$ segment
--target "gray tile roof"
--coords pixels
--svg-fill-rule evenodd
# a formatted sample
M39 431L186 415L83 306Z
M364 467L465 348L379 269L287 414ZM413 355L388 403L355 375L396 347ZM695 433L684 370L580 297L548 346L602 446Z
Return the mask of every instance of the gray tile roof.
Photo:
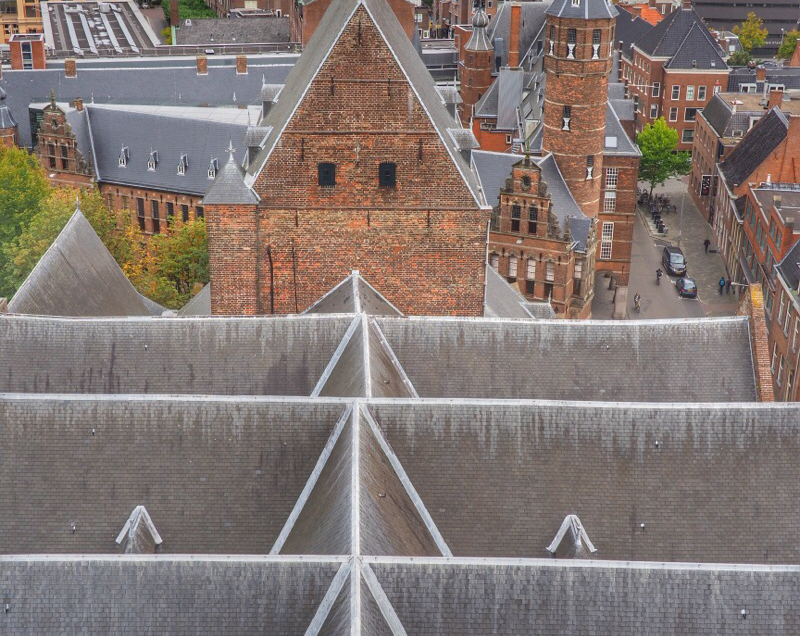
M295 54L248 55L248 74L236 74L235 58L221 56L208 58L208 75L197 75L195 58L149 58L79 61L77 78L66 78L61 61L49 61L47 70L23 71L4 71L0 85L9 94L6 102L14 118L21 124L19 131L21 145L30 147L32 142L28 111L30 103L48 101L52 89L59 102L71 102L77 98L83 99L85 103L144 104L162 104L190 106L228 106L259 103L262 78L268 83L282 84L298 56ZM159 87L152 90L142 87Z
M362 277L359 271L355 270L352 274L344 279L302 313L308 314L355 313L365 313L369 315L390 315L399 316L403 315L396 307Z
M719 136L727 136L726 132L732 113L732 109L724 99L718 94L715 94L703 109L702 114Z
M533 45L537 37L543 29L546 19L546 11L552 5L552 0L543 0L535 2L520 2L521 9L520 14L519 55L521 61ZM502 66L507 66L509 61L508 50L510 39L510 2L500 2L494 17L487 28L487 34L494 47L496 57L500 57Z
M694 9L678 9L669 14L649 31L634 41L635 46L652 57L675 58L666 64L674 64L668 68L689 69L693 68L692 62L696 60L697 68L704 69L718 68L722 70L727 69L720 46L712 39L701 19Z
M787 253L777 267L780 276L782 277L789 289L794 290L796 299L800 283L800 242L796 242L792 248Z
M475 117L496 117L498 113L499 91L499 82L495 80L477 102L475 106Z
M615 32L616 46L620 46L624 56L630 57L631 46L646 34L653 28L648 22L637 16L634 16L626 10L624 6L618 5L618 14L615 21Z
M269 112L264 124L273 128L266 141L264 147L248 170L251 182L260 173L288 123L301 102L306 91L359 6L363 6L379 30L396 62L402 69L415 95L430 118L450 156L477 203L484 205L477 179L446 129L459 127L443 102L425 65L385 0L333 0L325 15L325 19L315 31L303 54L291 72L277 102Z
M527 307L530 303L496 271L491 266L486 265L486 274L484 308L484 316L504 318L520 318L529 319L533 317Z
M219 204L238 205L256 205L259 199L255 192L244 183L245 171L235 157L232 146L228 152L228 158L221 170L217 173L216 177L209 187L203 199L205 205Z
M498 86L498 99L496 128L503 130L517 130L519 118L517 112L522 101L524 72L520 68L514 69L503 67L494 83Z
M750 175L786 138L788 133L788 122L785 116L778 107L774 107L759 120L746 134L727 158L720 164L719 168L727 182L732 185L739 185L745 182Z
M547 15L565 18L594 19L615 18L618 13L616 7L605 0L554 0L553 4L547 9Z
M290 26L288 17L270 17L226 18L212 18L192 19L189 26L184 19L177 30L177 44L187 44L202 45L290 42Z
M178 311L178 315L185 316L211 316L211 284L208 283Z
M609 101L606 108L606 128L605 135L606 139L605 143L604 154L608 155L623 156L641 156L641 153L636 145L632 142L623 128L616 111L615 104ZM627 105L621 106L623 112L627 109ZM626 102L630 100L623 100Z
M702 23L694 22L691 26L684 39L671 59L664 64L665 69L689 69L721 70L728 69L719 46L709 33L707 28Z
M53 316L148 316L152 313L150 308L128 280L124 273L81 212L77 209L70 219L9 302L9 311L13 313Z
M487 319L466 321L439 320L432 318L393 319L377 318L378 323L414 387L421 396L519 399L537 398L583 400L713 402L745 401L755 399L755 382L748 338L748 322L741 318L705 319L678 321L535 321L522 323ZM521 350L536 351L536 357L521 357L512 352ZM452 374L444 370L470 367L470 374Z

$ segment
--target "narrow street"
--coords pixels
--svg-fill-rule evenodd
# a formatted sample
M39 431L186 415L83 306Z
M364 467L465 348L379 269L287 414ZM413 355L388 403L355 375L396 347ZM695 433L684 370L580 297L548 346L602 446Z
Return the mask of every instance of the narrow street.
M669 195L679 210L665 219L670 229L668 236L651 235L642 212L638 213L635 220L631 265L631 275L628 293L628 314L630 319L684 318L735 314L738 306L738 296L734 287L729 294L719 294L718 283L721 276L728 277L721 256L716 253L712 229L697 209L688 193L683 198L683 212L681 216L681 193L686 187L682 180L672 179L654 192ZM678 295L675 286L676 278L663 273L660 286L656 282L656 270L661 267L661 252L667 244L681 247L686 258L689 276L694 279L698 287L698 299L684 299ZM608 290L609 279L599 276L596 281L593 317L599 319L610 319L613 307L613 291ZM635 313L633 299L637 292L642 296L641 312ZM705 253L703 242L707 237L712 241L709 253Z

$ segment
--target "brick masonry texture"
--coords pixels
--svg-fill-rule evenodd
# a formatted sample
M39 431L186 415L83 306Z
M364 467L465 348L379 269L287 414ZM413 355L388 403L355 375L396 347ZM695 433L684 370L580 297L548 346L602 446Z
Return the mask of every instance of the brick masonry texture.
M257 235L260 311L282 313L301 311L355 268L405 313L481 315L486 226L490 212L479 208L398 64L363 7L358 8L315 78L266 163L254 187L261 197ZM378 186L378 166L387 160L397 165L396 188ZM336 187L318 186L318 163L336 163ZM252 269L232 260L217 266L212 252L212 267L224 277L235 277L237 271ZM252 307L244 300L238 307L214 306L215 313L251 312ZM252 231L245 220L235 222L244 234ZM240 237L232 237L230 250L237 251ZM272 272L266 257L268 247L272 256ZM274 279L274 308L269 283Z
M785 537L793 535L798 516L793 512L800 488L791 477L800 443L797 407L768 410L757 406L705 407L690 408L545 404L536 405L411 405L371 404L370 409L454 555L537 558L550 556L546 550L567 514L578 514L601 559L726 563L798 563L800 547Z
M303 636L338 568L337 563L265 563L241 561L94 561L88 558L72 561L0 560L0 588L10 607L8 613L0 613L0 628L6 636L20 636L34 634L112 634L119 635L168 634L175 636L246 634L279 634L287 636Z
M197 400L99 399L51 400L34 397L0 401L0 419L4 441L0 449L0 509L0 553L111 553L119 551L114 541L135 506L144 504L164 542L158 551L170 553L268 553L289 515L344 407L337 404Z
M0 392L97 393L152 393L310 395L351 321L348 317L323 317L243 319L222 321L214 319L99 319L89 321L8 316L0 319L0 359L16 361L0 372Z

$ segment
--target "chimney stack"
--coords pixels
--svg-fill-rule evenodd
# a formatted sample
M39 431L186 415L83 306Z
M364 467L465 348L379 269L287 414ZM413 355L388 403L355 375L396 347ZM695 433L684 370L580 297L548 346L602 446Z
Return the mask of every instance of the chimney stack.
M246 55L237 55L236 60L236 70L237 74L247 74L247 59Z
M756 80L759 81L765 81L766 79L766 68L763 66L760 66L756 67Z
M179 4L178 0L170 0L170 25L178 28L180 24L179 11Z
M682 8L684 9L691 10L692 8L692 0L683 0L682 4Z
M208 61L206 55L198 55L196 58L197 75L208 75Z
M65 77L69 78L73 78L77 77L77 71L76 62L75 58L65 58Z
M509 37L508 67L515 68L519 66L520 60L520 33L521 11L521 6L518 2L513 2L510 7L511 11Z
M84 109L84 104L82 98L76 98L74 102L74 106L77 111L83 111Z
M769 94L767 108L771 110L774 106L778 106L780 109L783 99L783 91L781 90L772 89Z

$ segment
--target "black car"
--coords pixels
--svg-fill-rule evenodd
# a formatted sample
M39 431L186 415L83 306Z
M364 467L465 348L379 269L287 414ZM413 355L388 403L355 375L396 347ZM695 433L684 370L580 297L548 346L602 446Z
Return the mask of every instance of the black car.
M680 296L686 298L697 298L697 287L693 279L686 277L681 277L676 282L676 288Z
M686 261L682 251L680 248L668 246L670 247L665 247L662 253L662 264L664 268L669 274L677 276L684 276L686 273Z

